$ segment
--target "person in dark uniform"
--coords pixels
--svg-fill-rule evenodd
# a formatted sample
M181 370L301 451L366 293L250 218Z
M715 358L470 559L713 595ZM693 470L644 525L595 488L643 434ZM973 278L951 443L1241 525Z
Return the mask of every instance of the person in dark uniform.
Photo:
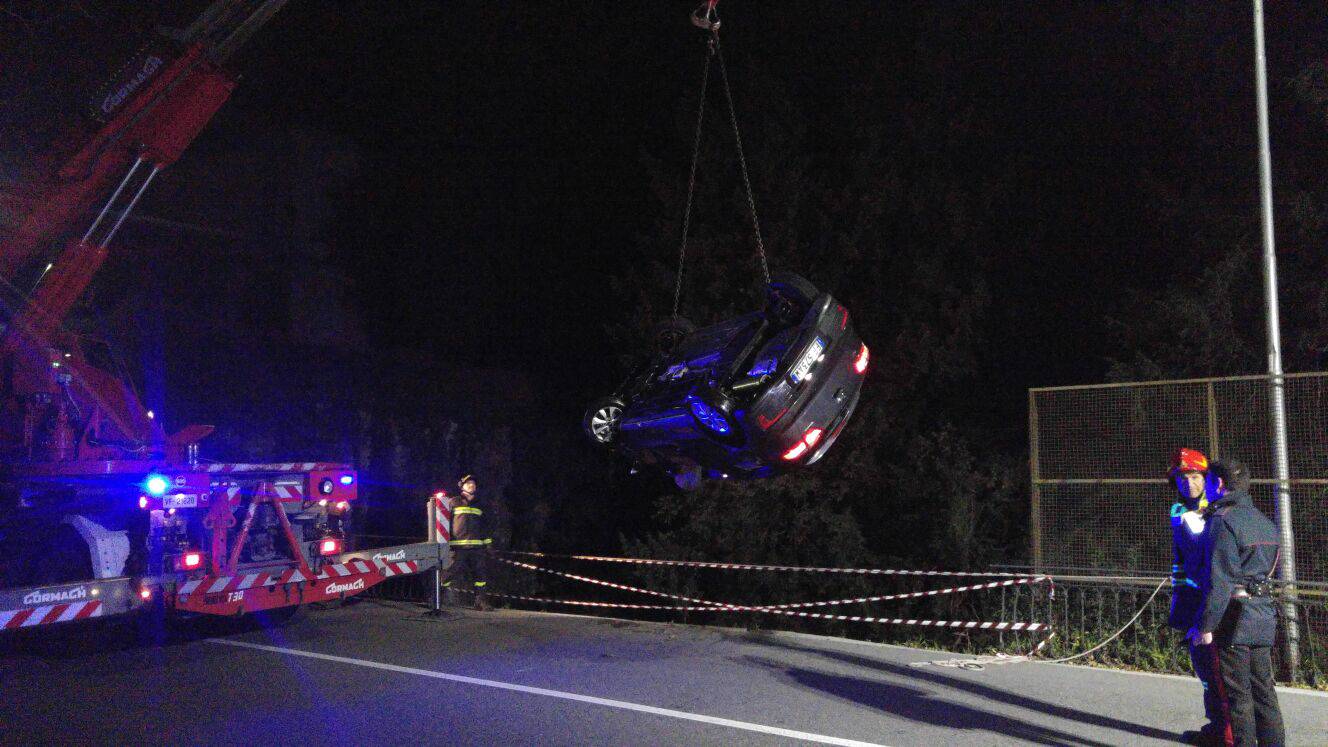
M1168 626L1186 634L1189 654L1193 670L1203 687L1204 712L1207 722L1200 730L1185 731L1181 739L1192 744L1216 744L1226 729L1226 721L1213 671L1213 653L1211 645L1200 645L1189 639L1188 634L1199 622L1209 584L1209 548L1205 511L1211 501L1217 500L1218 486L1217 478L1210 473L1207 456L1195 449L1181 448L1174 453L1170 462L1169 475L1180 500L1171 507L1170 516L1173 545L1172 583L1173 589L1168 619Z
M461 492L453 501L452 538L449 543L453 553L453 562L445 571L442 582L444 588L465 588L462 584L469 584L475 595L474 605L476 609L485 610L489 608L484 592L487 582L487 560L492 541L484 530L482 509L478 505L476 494L477 483L472 475L466 475L458 482Z
M1273 523L1254 507L1249 491L1250 480L1247 466L1237 460L1227 460L1212 469L1227 492L1206 509L1211 554L1210 587L1198 622L1189 637L1199 645L1212 645L1220 698L1226 710L1228 728L1223 741L1235 745L1284 745L1285 732L1273 680L1271 649L1275 642L1277 618L1270 578L1276 568L1279 550L1279 535Z

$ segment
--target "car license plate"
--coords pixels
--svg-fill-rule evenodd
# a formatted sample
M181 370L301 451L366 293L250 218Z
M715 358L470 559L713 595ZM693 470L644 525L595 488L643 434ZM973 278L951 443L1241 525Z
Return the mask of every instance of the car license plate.
M181 508L195 508L198 504L198 495L168 495L163 497L162 505L164 509Z
M794 384L800 383L808 375L823 353L825 348L825 341L818 336L804 352L790 372L790 378Z

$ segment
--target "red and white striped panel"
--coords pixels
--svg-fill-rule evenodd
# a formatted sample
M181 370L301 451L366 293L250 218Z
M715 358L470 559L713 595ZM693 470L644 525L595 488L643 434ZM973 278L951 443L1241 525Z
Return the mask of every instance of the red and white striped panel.
M418 572L418 561L389 562L356 559L344 564L326 566L311 579L298 569L291 569L276 574L256 573L191 580L181 585L177 593L181 596L189 596L201 588L203 594L214 594L239 591L255 587L276 586L313 580L317 581L367 573L376 569L385 577Z
M434 530L436 541L443 543L451 542L452 514L451 499L446 496L434 496Z
M78 620L101 616L103 608L100 600L85 601L41 606L32 608L0 612L0 629L11 629Z
M304 494L304 488L302 484L290 483L278 483L273 485L274 494L279 498L286 499L292 499L303 498Z

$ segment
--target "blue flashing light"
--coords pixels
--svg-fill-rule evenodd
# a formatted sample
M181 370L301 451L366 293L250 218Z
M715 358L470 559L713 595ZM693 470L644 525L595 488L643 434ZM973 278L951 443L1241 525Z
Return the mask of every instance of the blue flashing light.
M701 424L706 428L720 435L726 435L730 433L731 427L724 415L699 399L693 399L690 403L691 410Z
M144 483L144 488L147 493L155 497L159 497L165 494L171 483L168 478L159 474L154 474L148 476Z
M339 479L340 484L344 486L351 486L354 482L354 475L342 475Z

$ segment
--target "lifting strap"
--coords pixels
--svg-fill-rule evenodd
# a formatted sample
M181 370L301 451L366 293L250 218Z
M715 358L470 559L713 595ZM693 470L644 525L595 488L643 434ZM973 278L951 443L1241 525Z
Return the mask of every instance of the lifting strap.
M698 107L693 149L685 207L672 313L672 318L677 320L680 301L687 240L690 224L709 76L712 59L718 58L723 86L732 126L740 169L751 217L763 279L767 285L770 281L770 275L743 147L739 126L719 37L720 21L716 12L717 0L708 0L692 12L691 19L693 24L709 33Z

